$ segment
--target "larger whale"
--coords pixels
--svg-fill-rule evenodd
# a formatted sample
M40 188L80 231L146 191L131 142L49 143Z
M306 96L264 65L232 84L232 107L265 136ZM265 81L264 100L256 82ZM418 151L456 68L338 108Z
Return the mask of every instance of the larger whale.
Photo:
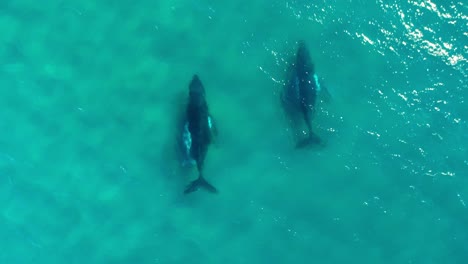
M185 154L187 162L196 164L198 172L198 178L190 183L183 193L187 194L195 191L201 188L213 193L217 193L217 189L206 180L203 174L204 163L208 150L210 143L211 145L213 134L213 121L209 113L208 105L205 96L205 89L198 75L194 75L189 86L189 96L186 111L186 116L182 134L182 138L184 145Z

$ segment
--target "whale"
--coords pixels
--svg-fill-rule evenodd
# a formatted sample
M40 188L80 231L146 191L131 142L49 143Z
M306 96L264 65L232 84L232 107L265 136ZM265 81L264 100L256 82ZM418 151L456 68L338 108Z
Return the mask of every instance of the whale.
M296 143L296 148L301 148L316 144L322 144L321 138L313 132L312 125L312 120L316 110L317 95L323 88L320 80L315 71L314 65L312 62L309 51L304 41L299 41L297 51L295 57L288 70L288 75L281 94L281 101L286 114L293 127L293 130L299 130L301 123L306 125L306 131L303 130L298 134L302 134L300 139Z
M186 194L194 192L199 189L203 189L213 193L218 193L217 189L205 179L203 171L206 157L210 145L216 132L214 125L213 119L210 114L208 104L205 95L205 89L198 75L194 74L189 85L189 91L182 131L180 136L183 150L183 166L190 166L192 165L197 167L198 174L198 178L190 183L186 188L184 192Z

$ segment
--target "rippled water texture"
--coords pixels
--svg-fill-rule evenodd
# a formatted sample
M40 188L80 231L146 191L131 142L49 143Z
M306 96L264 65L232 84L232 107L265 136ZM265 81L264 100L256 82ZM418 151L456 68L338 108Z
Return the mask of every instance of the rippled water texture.
M0 7L0 263L366 263L466 263L468 256L468 151L467 98L468 10L465 2L448 0L420 1L337 1L216 1L212 0L116 1L2 0ZM205 165L205 176L221 192L217 195L200 191L184 197L183 190L197 171L180 167L175 146L178 116L183 111L189 82L195 72L205 85L210 110L220 132L209 152ZM329 101L320 96L312 128L326 143L325 147L297 151L280 104L280 94L299 39L306 42L317 72L332 96Z

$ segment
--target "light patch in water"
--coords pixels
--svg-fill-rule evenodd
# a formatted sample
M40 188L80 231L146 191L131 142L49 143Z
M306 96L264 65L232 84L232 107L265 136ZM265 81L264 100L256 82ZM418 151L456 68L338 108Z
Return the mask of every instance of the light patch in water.
M448 60L450 64L450 65L455 66L460 61L466 61L466 59L460 54L456 55L453 55L448 58Z
M376 43L373 41L368 37L364 34L360 34L360 36L359 35L358 33L358 37L360 37L362 38L365 43L369 43L369 44L373 45Z
M259 70L261 71L269 77L272 81L276 83L281 84L281 81L276 79L267 71L261 66L258 66Z
M448 171L446 172L441 172L441 175L448 176L455 176L455 173Z
M408 99L408 98L403 95L404 94L398 93L399 98L400 97L405 101L409 100Z
M420 2L418 1L410 1L413 5L424 8L432 12L436 13L438 17L448 19L452 18L453 17L449 14L451 13L445 13L441 12L435 3L434 4L431 0L427 0L425 1Z
M466 208L466 205L463 199L462 199L460 194L457 194L457 196L459 199L461 204Z

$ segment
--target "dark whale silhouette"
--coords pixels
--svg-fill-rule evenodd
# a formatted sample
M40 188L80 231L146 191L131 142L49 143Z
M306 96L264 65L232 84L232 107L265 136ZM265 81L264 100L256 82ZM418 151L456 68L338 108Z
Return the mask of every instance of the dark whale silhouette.
M185 155L185 162L192 164L196 164L198 171L198 178L190 183L183 193L190 193L202 188L203 188L213 193L217 193L217 189L205 180L203 173L203 166L207 154L208 148L212 141L213 131L213 121L209 113L208 105L205 98L205 89L198 76L194 75L189 86L189 96L186 111L186 117L182 135L182 140L184 145Z
M306 138L299 139L296 145L297 148L301 148L313 144L321 144L322 142L320 138L312 131L312 118L315 112L317 93L322 88L310 57L309 52L304 42L300 40L294 62L289 69L289 75L284 87L281 97L282 104L288 118L294 127L295 131L299 125L301 118L307 127L307 133Z

